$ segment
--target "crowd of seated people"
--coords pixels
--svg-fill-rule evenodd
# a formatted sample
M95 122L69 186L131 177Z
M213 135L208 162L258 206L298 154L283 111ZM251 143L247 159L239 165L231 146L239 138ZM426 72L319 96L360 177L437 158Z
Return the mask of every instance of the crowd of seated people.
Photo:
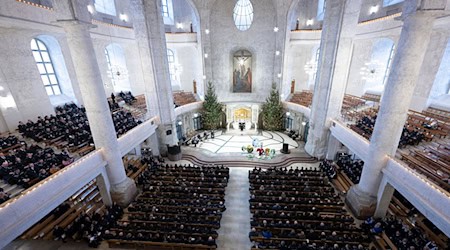
M131 105L136 101L136 98L132 95L133 94L129 91L125 93L122 91L116 96L119 96L126 104ZM116 103L116 97L113 92L111 95L111 100L112 98L113 103Z
M333 163L333 161L331 160L325 160L320 163L319 167L328 177L330 181L337 178L338 171Z
M65 152L57 153L51 148L43 148L37 145L33 145L29 146L24 144L19 148L13 149L5 153L0 153L0 178L6 183L13 185L17 185L26 188L44 179L68 165L74 160ZM9 194L0 191L1 201L4 202L9 198Z
M288 136L294 140L297 140L300 136L299 132L294 130L290 130L288 133Z
M25 137L31 138L36 141L39 142L46 140L51 140L62 137L67 142L69 146L77 146L86 142L92 143L92 138L89 126L89 123L86 116L86 111L83 106L79 107L73 103L69 103L62 106L59 106L55 108L56 115L50 115L43 117L39 116L36 122L29 120L26 124L19 122L18 130Z
M83 240L88 243L89 247L98 247L103 239L108 239L109 229L116 226L117 221L123 214L123 209L118 205L114 203L111 207L107 207L103 214L97 212L90 214L82 213L71 223L65 228L63 228L57 225L53 228L52 234L54 240L61 240L65 242L69 239L78 240L76 241ZM52 212L57 217L62 216L71 206L64 203Z
M424 134L416 129L408 129L404 126L399 143L400 148L404 147L408 145L417 145L425 138ZM361 119L356 122L355 126L357 129L356 133L357 132L369 139L370 138L374 128L377 116L378 115L375 115L371 116L365 116Z
M19 140L19 138L15 136L11 135L7 137L0 137L0 148L3 152L3 150L7 150L12 147L16 145L20 145L25 143L24 142Z
M216 230L220 227L220 219L225 208L224 203L225 190L229 176L229 168L222 166L197 166L185 165L181 166L164 164L153 157L147 160L149 167L142 173L137 182L142 188L142 194L126 209L124 217L118 224L116 228L111 229L106 238L120 240L125 244L130 241L141 241L190 244L200 244L208 246L216 246L215 240L218 235Z
M403 220L394 216L388 216L382 219L375 219L371 217L361 224L362 229L368 233L372 235L379 235L384 231L388 237L395 246L399 249L430 249L437 250L438 248L435 242L431 241L421 229L417 227L412 227L404 222Z
M353 222L353 218L345 211L344 204L329 183L325 173L319 170L298 168L273 168L266 170L256 168L249 172L250 186L250 208L253 215L251 223L252 230L249 234L250 239L254 244L253 248L272 249L368 249L370 240L367 234L361 232Z
M50 115L43 117L39 116L37 121L33 122L30 120L26 123L19 122L19 132L25 137L31 138L38 142L49 140L54 140L59 138L66 142L68 147L74 147L93 143L93 139L91 133L88 120L86 115L86 111L83 106L79 107L73 103L69 103L55 108L56 115ZM138 121L135 120L129 112L121 111L113 113L112 116L116 129L117 137L125 133L129 130L138 125Z
M184 136L182 137L180 141L182 145L184 145L188 146L191 144L195 146L196 148L197 144L208 139L209 138L214 139L215 137L215 132L213 131L209 131L211 132L204 131L203 133L199 133L193 136L189 139L188 139Z
M346 174L354 184L358 184L360 179L364 163L362 160L356 159L352 159L351 155L344 153L340 153L342 154L338 154L336 163Z
M132 114L130 112L126 112L122 110L119 111L114 113L113 114L112 116L116 132L118 137L123 134L135 127L141 123L141 121L137 121L137 120L133 118Z

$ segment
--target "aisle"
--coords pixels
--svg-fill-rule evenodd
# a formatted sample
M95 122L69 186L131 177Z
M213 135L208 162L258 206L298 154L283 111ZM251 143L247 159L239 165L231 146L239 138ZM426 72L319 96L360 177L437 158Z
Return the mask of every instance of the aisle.
M250 215L251 217L249 206L249 189L248 172L252 168L230 168L230 177L226 191L225 200L226 210L223 214L221 221L221 227L218 233L218 238L216 242L218 246L218 250L247 250L251 248L251 243L248 237L250 230Z

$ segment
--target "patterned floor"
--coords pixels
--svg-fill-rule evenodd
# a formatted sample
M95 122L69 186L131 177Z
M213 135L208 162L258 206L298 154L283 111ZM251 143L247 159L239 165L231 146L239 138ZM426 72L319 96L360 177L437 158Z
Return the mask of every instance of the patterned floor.
M280 132L263 131L257 132L253 131L243 131L242 133L233 131L234 132L229 132L215 131L215 139L209 139L198 144L197 147L217 154L224 153L240 153L242 146L252 145L253 140L256 139L263 143L264 148L269 148L274 149L278 152L282 147L283 143L288 143L290 149L294 148L298 148L298 143L290 138L285 133ZM192 144L190 147L194 147Z

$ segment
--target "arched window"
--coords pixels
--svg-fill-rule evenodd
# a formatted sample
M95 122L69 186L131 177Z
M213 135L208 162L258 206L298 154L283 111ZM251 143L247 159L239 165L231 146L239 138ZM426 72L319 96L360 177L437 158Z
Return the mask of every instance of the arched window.
M31 47L33 55L35 60L44 85L46 91L49 96L56 95L60 95L61 92L57 76L54 67L53 63L50 56L49 51L47 47L41 40L37 39L31 39Z
M244 31L249 29L252 23L253 19L253 8L251 3L250 0L238 0L234 8L233 18L236 26L239 30Z
M167 49L167 56L169 67L170 79L171 81L175 81L176 80L175 67L175 58L173 50Z
M318 1L317 16L317 20L319 21L324 19L324 15L325 11L326 0L320 0Z
M161 6L162 8L161 9L163 17L169 17L169 9L168 0L162 0L162 6Z
M114 0L94 0L94 6L97 12L99 12L110 15L115 16L116 16L116 11L115 4Z
M404 1L405 0L383 0L383 7L385 7L393 5Z
M161 0L161 13L163 17L164 21L164 24L169 25L174 25L174 17L172 0Z
M383 82L382 84L385 85L390 72L392 62L394 54L395 46L395 44L393 44L390 51L389 58L387 62L386 70L385 70Z
M317 48L315 56L315 67L313 77L313 82L315 82L317 75L318 64L319 60L320 52L320 45L319 48Z

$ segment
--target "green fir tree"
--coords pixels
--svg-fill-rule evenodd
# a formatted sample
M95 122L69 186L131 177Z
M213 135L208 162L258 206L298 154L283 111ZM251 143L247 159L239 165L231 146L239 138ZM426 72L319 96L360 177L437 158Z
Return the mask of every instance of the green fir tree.
M273 131L280 130L282 129L283 115L283 109L279 96L279 92L276 88L274 83L271 92L269 96L266 100L266 103L263 104L262 109L262 115L263 127L264 129Z
M203 104L202 119L203 125L205 129L217 129L219 126L222 110L222 104L220 104L217 100L217 96L213 85L212 82L208 82L207 91L205 95L205 100Z

